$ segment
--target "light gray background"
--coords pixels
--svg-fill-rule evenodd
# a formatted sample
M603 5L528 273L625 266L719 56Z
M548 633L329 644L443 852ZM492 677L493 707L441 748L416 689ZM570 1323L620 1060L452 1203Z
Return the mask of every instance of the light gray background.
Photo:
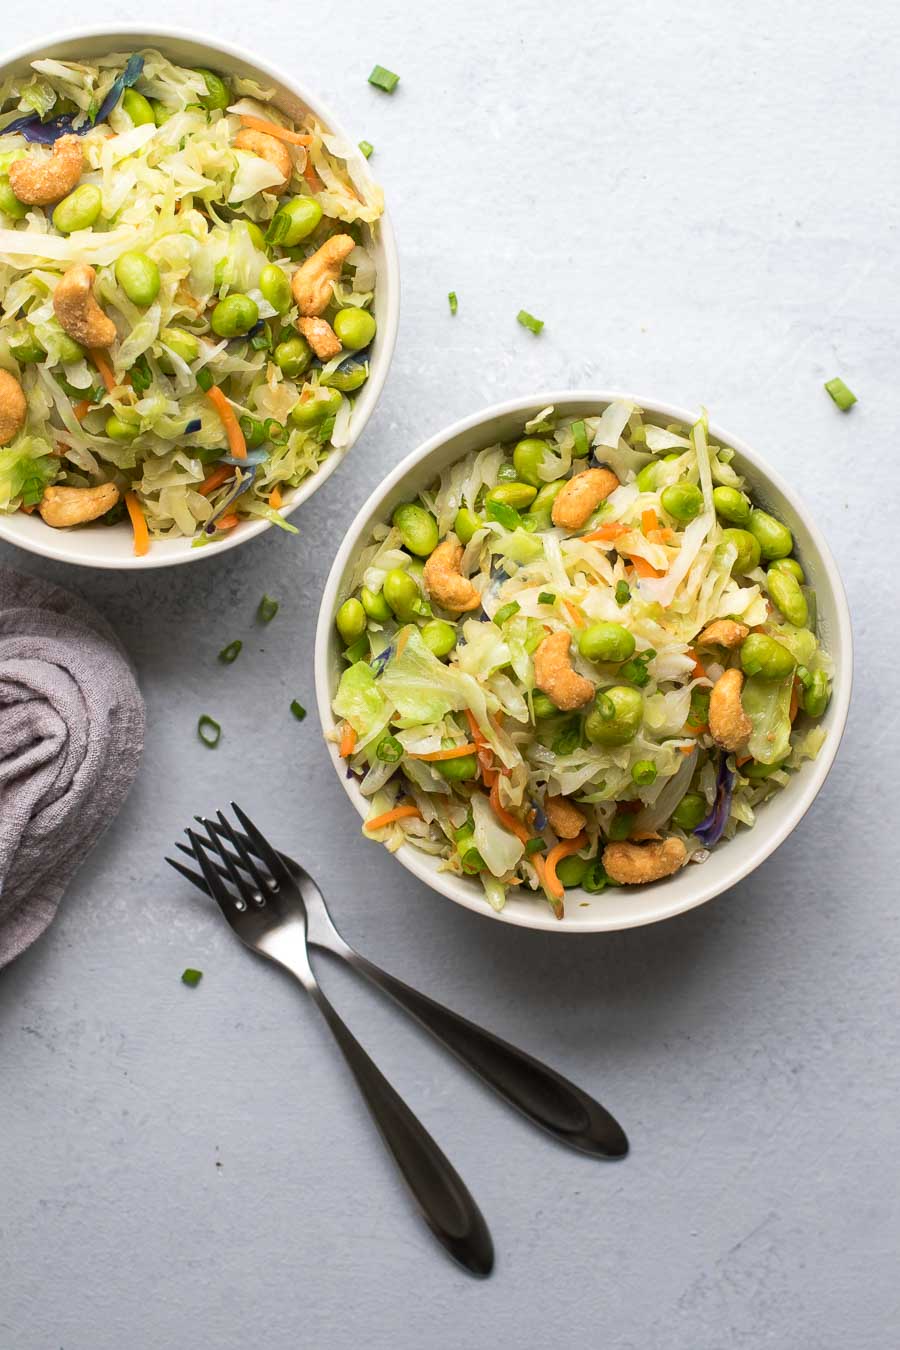
M371 140L398 231L403 269L403 323L389 386L360 446L297 518L299 539L275 535L186 569L119 576L49 565L5 547L0 559L77 588L117 626L136 663L149 708L144 770L123 812L70 889L53 930L0 978L0 1350L245 1350L600 1345L618 1350L890 1350L898 1344L897 719L897 382L900 22L895 4L774 3L380 3L367 0L292 8L228 1L192 5L191 24L256 49L316 87L357 135ZM616 386L710 409L801 486L844 571L858 639L855 705L835 770L808 818L754 877L706 908L651 930L574 940L504 928L431 895L359 834L358 821L325 758L314 713L299 727L287 711L294 696L313 709L311 655L318 596L344 527L386 470L429 434L480 405L548 386ZM463 1172L490 1221L499 1253L495 1277L479 1285L451 1266L412 1215L318 1016L286 978L248 956L161 861L190 816L234 794L309 865L353 942L403 976L546 1058L596 1092L626 1124L634 1151L623 1165L597 1166L541 1139L392 1010L330 968L323 973L342 1011ZM126 5L44 3L7 12L3 40L12 44L72 23L139 17ZM821 389L839 371L861 400L845 418ZM197 744L195 722L207 710L225 726L217 753ZM365 84L375 60L403 76L393 99ZM281 599L278 619L263 631L252 620L263 590ZM214 654L236 635L246 644L237 666L220 668ZM521 305L547 320L539 340L514 323ZM159 21L186 19L185 4L156 0ZM206 972L195 992L178 979L189 963ZM447 315L447 290L459 292L459 316Z

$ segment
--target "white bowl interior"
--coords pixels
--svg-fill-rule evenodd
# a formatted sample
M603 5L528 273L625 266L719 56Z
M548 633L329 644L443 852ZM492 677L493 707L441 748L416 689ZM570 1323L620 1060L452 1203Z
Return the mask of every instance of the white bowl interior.
M654 922L693 908L725 890L755 868L787 837L811 804L824 781L838 747L847 716L852 675L852 641L846 596L830 550L794 493L753 451L720 427L710 425L711 438L736 450L735 467L746 479L754 499L785 522L793 531L797 554L817 595L819 633L835 664L833 695L824 719L828 737L817 759L805 764L788 785L760 810L755 826L716 847L704 864L690 865L669 879L644 888L612 888L599 895L567 890L565 919L556 921L540 895L510 896L499 915L488 906L480 882L438 870L438 861L406 844L394 855L411 872L437 892L484 915L509 923L556 932L581 932L615 930ZM394 507L429 485L447 465L475 450L519 436L524 421L552 403L563 415L597 415L615 397L628 397L644 410L645 419L660 424L695 421L696 413L636 396L607 393L550 393L493 407L444 431L408 456L369 499L350 527L327 580L317 629L315 663L317 696L322 728L327 732L336 727L331 702L343 665L333 619L338 603L346 594L353 561L375 524L389 517ZM348 778L333 742L328 742L332 761L351 800L363 819L369 809L355 779Z
M334 133L341 135L366 173L369 169L356 144L322 102L285 74L225 43L209 43L201 35L158 29L116 27L87 29L27 47L8 57L0 66L0 79L27 69L33 60L49 57L80 60L113 52L154 46L172 59L191 66L203 66L251 78L277 90L273 104L295 119L309 110ZM105 568L142 569L175 565L213 556L244 543L272 526L265 520L241 523L217 544L195 549L188 539L157 540L146 555L135 557L129 524L61 530L46 526L38 515L0 515L0 537L29 551L69 563ZM286 495L282 513L288 516L329 478L360 436L377 403L391 363L399 319L399 267L390 219L385 211L371 241L378 275L373 310L379 327L371 350L369 378L355 399L348 446L333 450L317 471Z

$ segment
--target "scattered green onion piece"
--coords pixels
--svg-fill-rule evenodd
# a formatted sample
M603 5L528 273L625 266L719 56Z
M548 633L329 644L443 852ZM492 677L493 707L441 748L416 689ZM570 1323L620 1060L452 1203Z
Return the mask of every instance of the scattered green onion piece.
M448 295L448 300L451 314L454 315L458 312L458 299L455 292L451 291Z
M193 988L197 986L202 978L202 971L192 968L186 968L183 972L181 978L183 983L188 986Z
M279 602L264 594L259 603L257 611L257 617L260 622L269 623L277 614L279 607Z
M825 383L824 387L836 405L843 411L848 411L853 404L857 402L857 398L840 377L836 377Z
M302 706L298 700L295 699L290 702L290 710L294 717L298 721L303 721L307 715L306 709Z
M522 518L519 512L514 508L505 503L489 499L486 503L486 513L489 518L499 523L507 530L513 531L522 525Z
M584 420L578 420L572 424L571 428L574 438L574 453L576 457L583 458L588 456L589 449L586 426Z
M580 743L581 737L581 729L580 720L576 719L568 725L554 741L551 748L554 754L562 756L573 753Z
M402 759L404 752L404 746L394 735L386 734L379 742L376 748L376 757L380 760L387 763L397 763Z
M204 714L198 719L197 732L202 742L209 748L214 748L218 745L222 732L221 725L208 715Z
M610 720L616 717L616 708L614 703L610 697L606 694L601 692L597 694L595 702L596 707L602 719Z
M343 652L344 659L352 665L365 658L369 655L370 648L368 635L364 633L360 638Z
M239 424L244 435L247 449L257 449L262 445L266 438L265 424L260 420L243 413L239 419Z
M582 889L591 894L597 894L602 892L608 884L612 884L601 861L597 859L590 865L581 882Z
M625 662L619 669L619 674L621 678L639 687L645 686L649 681L650 677L646 667L646 662L640 658L632 658Z
M213 377L208 368L204 367L196 372L195 377L198 387L206 393L211 388L214 382Z
M255 350L265 350L269 348L271 340L268 330L264 329L250 337L250 346Z
M236 639L231 642L218 653L218 660L225 664L231 664L236 660L242 649L242 640Z
M519 612L520 608L519 602L511 601L500 608L495 615L493 621L497 626L500 626Z
M634 782L640 786L647 786L651 784L656 780L658 773L656 765L652 760L639 760L632 767L631 775Z
M529 857L541 851L545 848L545 842L542 837L537 836L528 840L525 845L525 855Z
M369 83L391 95L399 82L400 77L382 66L376 64L368 78Z
M616 602L619 606L623 606L629 602L631 598L631 591L627 582L621 580L616 584L615 593L615 598Z
M265 439L276 445L281 445L286 443L288 435L288 431L285 425L272 418L267 418L265 424Z
M364 157L367 159L371 156L374 150L374 146L366 140L359 141L359 148Z
M538 604L555 605L557 596L551 592L540 592L538 598Z
M518 323L529 330L536 335L540 334L544 326L544 322L536 318L525 310L520 310L517 315L517 319Z

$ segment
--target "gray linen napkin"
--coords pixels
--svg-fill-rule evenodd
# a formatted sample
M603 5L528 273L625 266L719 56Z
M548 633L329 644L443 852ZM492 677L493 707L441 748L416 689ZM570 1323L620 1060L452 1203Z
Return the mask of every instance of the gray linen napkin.
M0 969L34 942L51 922L68 882L101 833L118 812L136 773L143 745L143 701L127 658L109 624L77 597L52 584L0 567Z

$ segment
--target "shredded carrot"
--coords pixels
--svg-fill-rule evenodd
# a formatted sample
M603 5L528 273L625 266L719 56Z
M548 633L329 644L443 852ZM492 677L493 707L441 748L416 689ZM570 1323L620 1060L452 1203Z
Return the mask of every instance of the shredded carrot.
M490 804L495 814L502 825L513 834L525 845L533 836L526 825L502 806L499 797L499 784L496 780L490 790Z
M745 764L752 761L753 756L748 754L735 758L736 767L740 768Z
M278 511L283 503L283 499L280 486L276 484L269 497L269 506Z
M628 555L629 559L634 571L638 577L645 578L661 578L664 574L651 566L647 560L638 555Z
M382 828L399 820L407 818L422 818L418 807L411 804L396 807L365 822L363 828L368 831Z
M92 405L90 399L82 399L73 405L73 413L78 423L82 422L84 418L90 410Z
M277 139L293 144L304 146L312 145L313 137L307 134L300 134L268 120L249 115L241 114L241 123L245 128L265 133Z
M92 361L99 373L107 391L110 392L119 385L115 377L112 367L109 362L105 350L94 348L89 350L89 354ZM122 383L128 383L127 377Z
M693 753L697 746L691 745L684 745L679 747L680 751L683 755L687 756Z
M125 494L125 503L133 529L134 541L133 549L136 556L143 556L148 552L150 545L149 533L143 511L135 492L130 491Z
M347 758L352 754L357 742L357 734L355 730L349 722L345 722L343 728L339 748L339 753L342 758Z
M617 522L610 522L582 536L580 541L587 542L600 540L608 542L613 542L622 535L630 532L630 528Z
M195 490L201 495L205 496L209 495L231 477L235 474L232 466L220 465L213 469L210 473Z
M659 529L659 521L656 513L653 508L648 508L642 511L641 520L641 526L643 533L647 536L653 531Z
M692 674L697 678L707 678L707 671L698 657L696 652L691 648L687 648L686 655L693 661Z
M318 176L312 164L311 160L308 159L303 171L303 177L313 192L320 191L324 185Z
M561 900L564 894L564 887L557 877L556 870L557 864L565 858L579 852L585 845L587 841L587 834L583 831L576 838L559 841L548 853L545 862L545 877L544 884L549 894L557 900Z
M577 627L583 628L586 627L586 620L581 610L573 603L565 599L563 603Z
M230 404L224 394L216 385L212 385L206 393L219 415L225 429L231 454L236 458L246 458L246 442L238 420Z
M230 512L223 515L216 520L215 525L217 530L227 530L235 527L239 522L239 516L234 512Z
M483 782L488 789L492 788L497 779L498 775L493 763L493 752L489 742L482 731L473 712L468 707L465 711L472 735L473 740L477 747L477 753Z
M674 531L668 526L648 531L647 536L649 542L659 544L668 544L674 537Z
M450 760L477 753L478 747L473 743L467 743L460 746L456 746L437 751L419 754L410 754L409 758L416 759L427 762L433 762Z

